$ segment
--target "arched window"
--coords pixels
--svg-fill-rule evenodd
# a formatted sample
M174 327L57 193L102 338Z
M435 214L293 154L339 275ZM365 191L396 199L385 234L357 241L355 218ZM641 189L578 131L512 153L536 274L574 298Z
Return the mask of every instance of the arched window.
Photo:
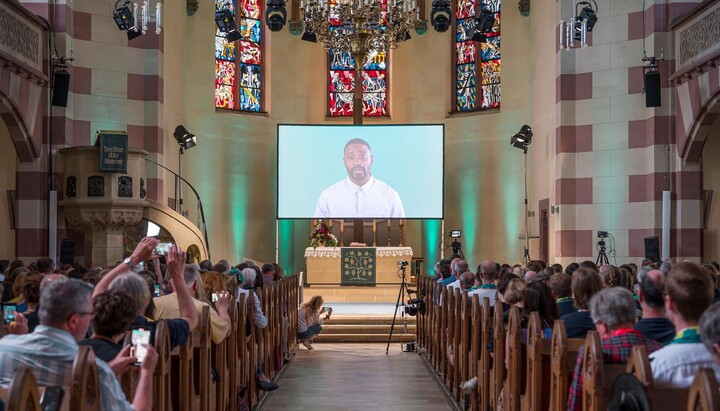
M454 41L455 47L454 65L455 69L453 73L455 79L454 110L458 112L464 112L482 110L499 107L501 102L500 83L501 60L500 51L501 47L500 22L501 0L455 0L456 20ZM480 34L475 31L475 19L483 12L494 15L494 22L491 29L486 34L483 42L477 42L472 39L479 40Z
M226 41L226 33L222 33L216 27L215 48L215 108L236 110L250 112L259 112L263 110L263 83L262 50L263 30L260 19L262 15L262 4L260 0L215 0L216 11L227 9L231 10L235 18L236 23L242 36L239 40L230 42Z
M328 84L329 95L328 106L328 114L333 117L347 117L353 115L353 102L355 79L354 60L352 55L347 52L337 52L332 48L328 52L329 69ZM387 51L371 52L362 72L363 115L371 117L387 116L388 62ZM330 18L331 27L338 27L344 23L338 19ZM387 0L381 0L380 3L384 14L387 10ZM330 8L335 7L337 0L330 0ZM385 28L385 19L383 18L383 31Z

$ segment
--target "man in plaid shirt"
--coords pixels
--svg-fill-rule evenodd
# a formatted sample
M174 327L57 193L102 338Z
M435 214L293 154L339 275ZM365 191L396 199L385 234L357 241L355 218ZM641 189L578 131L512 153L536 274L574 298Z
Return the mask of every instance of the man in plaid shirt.
M631 292L625 288L615 287L600 291L590 301L590 310L592 319L600 336L603 353L604 364L622 364L627 363L634 345L645 345L649 354L661 347L657 342L644 336L632 328L636 320L635 301ZM582 360L584 347L580 348L575 367L568 400L568 410L578 411L582 410Z

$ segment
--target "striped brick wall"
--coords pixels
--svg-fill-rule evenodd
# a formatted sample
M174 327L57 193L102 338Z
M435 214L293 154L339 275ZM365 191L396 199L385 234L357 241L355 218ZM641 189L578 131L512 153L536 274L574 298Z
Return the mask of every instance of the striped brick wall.
M76 1L22 0L23 7L55 24L58 53L75 59L70 65L71 80L67 108L53 107L52 134L52 151L68 146L84 146L94 144L96 130L126 130L129 135L129 146L149 151L151 160L163 163L163 54L163 34L157 35L151 26L146 34L129 42L125 33L118 30L112 18L115 0L82 0ZM47 154L42 154L38 160L20 165L17 176L18 198L18 219L17 242L18 256L29 260L47 254L47 230ZM65 227L64 217L58 213L58 249L61 238L75 239L75 251L82 259L84 235L81 231ZM163 202L163 184L157 170L153 167L148 169L147 194L148 198ZM63 198L64 176L55 175L55 189L59 191L59 201ZM62 172L62 157L55 154L53 167L54 173ZM47 117L40 117L37 122L48 121ZM3 78L0 71L0 90L3 85ZM42 106L47 108L47 102L41 101ZM47 153L47 147L42 147L42 152Z
M643 15L642 3L619 0L600 0L599 18L586 49L557 50L556 93L556 160L555 202L562 206L556 225L556 256L565 263L581 259L597 259L596 230L607 230L613 235L617 264L644 257L643 237L661 234L662 190L671 190L673 195L672 256L679 258L699 258L702 252L699 221L690 215L699 214L699 202L701 177L697 167L677 161L674 148L672 101L668 101L669 91L672 86L669 81L672 58L668 40L671 20L696 6L696 2L669 3L648 1ZM658 108L646 108L643 93L642 28L643 16L645 20L645 39L648 56L660 56L660 47L664 48L666 61L660 66L663 88L663 105ZM573 14L570 2L557 2L558 20L567 18Z

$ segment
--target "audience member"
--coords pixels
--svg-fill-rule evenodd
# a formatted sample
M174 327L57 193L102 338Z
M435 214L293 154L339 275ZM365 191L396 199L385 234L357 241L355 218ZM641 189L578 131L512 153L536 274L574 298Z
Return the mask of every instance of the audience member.
M40 274L35 273L26 276L23 288L23 293L27 307L23 314L27 320L29 332L32 332L39 323L39 319L37 311L40 299L40 292L41 286L44 276Z
M561 264L557 263L553 264L551 266L555 272L556 273L562 273L563 271L563 267Z
M82 339L86 333L93 313L92 286L79 280L69 279L55 280L42 292L39 311L40 324L33 333L20 336L6 336L0 340L0 385L9 385L18 367L26 366L35 371L34 376L40 386L71 386L73 363L78 353L78 341ZM105 411L126 410L144 411L152 409L153 397L153 374L158 357L153 347L149 345L147 354L140 368L140 375L132 405L127 400L114 373L105 361L96 358L99 382L100 409Z
M656 269L650 269L646 274L642 275L642 279L640 282L638 295L642 310L642 315L641 320L634 325L635 329L645 336L654 340L664 346L671 341L675 335L675 327L666 316L664 295L665 293L665 275L660 271Z
M579 267L572 275L571 289L577 311L562 316L561 318L565 323L566 330L568 338L585 338L588 331L595 330L595 325L589 311L589 304L592 297L602 289L602 282L597 272L589 268L583 267Z
M476 275L481 281L481 285L476 289L468 292L468 297L471 298L475 295L478 295L480 303L483 303L484 298L488 297L491 307L494 307L496 303L497 288L495 282L497 273L496 269L497 267L496 263L490 260L485 260L478 266Z
M700 265L690 262L683 262L674 266L668 274L665 287L665 305L668 318L675 327L676 335L667 346L650 354L650 361L655 387L687 388L691 385L694 378L700 368L711 367L715 373L716 379L720 379L720 365L715 364L713 355L707 351L700 338L699 331L699 320L704 311L713 303L713 282L706 270Z
M506 304L510 307L517 306L522 316L524 314L523 307L523 296L526 285L526 281L521 278L512 278L509 282L503 296ZM504 311L503 316L503 321L507 323L509 316L509 309Z
M272 284L275 278L275 268L273 264L272 264L267 263L263 265L261 269L262 277L264 284L264 285L268 285Z
M523 311L527 314L534 312L538 312L540 317L542 330L543 338L548 339L552 339L552 331L555 321L560 317L557 305L549 287L541 282L537 281L527 285L524 290L523 295Z
M197 289L199 282L199 272L193 267L185 266L183 274L183 280L186 287L191 293L193 306L199 319L204 307L210 307L210 332L213 342L217 344L221 343L231 332L231 320L228 312L230 304L230 295L227 291L221 290L214 291L218 299L214 303L214 309L210 304L201 301L196 298ZM169 286L172 293L159 297L153 299L154 307L154 311L153 315L155 319L172 319L181 317L179 306L178 294L175 292L176 280L171 280ZM211 271L204 274L207 275L214 272ZM201 325L198 323L195 328L196 329Z
M565 269L565 273L572 276L573 272L577 269L579 268L579 264L574 262L572 263L570 263Z
M712 355L716 364L720 366L720 303L715 302L704 312L699 321L699 327L701 339L707 349Z
M130 270L139 262L148 260L159 241L154 238L146 237L140 241L130 257L117 266L102 279L95 288L94 295L98 295L109 288L122 290L131 295L138 304L137 316L133 323L133 327L140 327L151 330L151 340L153 337L156 324L143 315L150 310L152 301L147 282L141 277ZM190 334L190 330L194 329L197 323L197 315L190 292L186 286L183 276L186 257L186 253L181 251L173 244L167 254L167 263L171 278L174 282L181 318L171 319L166 320L172 348L184 344Z
M460 288L461 292L467 291L469 290L474 286L475 282L475 275L471 271L467 271L463 273L462 273L460 277Z
M604 364L624 364L629 359L633 346L640 345L646 346L647 352L651 353L660 348L658 343L644 336L632 328L636 320L635 302L631 292L623 288L616 287L602 290L593 296L590 302L590 310L592 318L600 337ZM583 379L582 372L583 346L578 353L569 394L567 410L578 411L582 410L582 389Z
M324 321L330 319L332 312L332 308L323 308L323 296L315 295L308 301L300 305L298 312L298 326L297 339L309 350L313 350L312 341L322 330L322 325ZM323 312L327 312L322 320L318 315Z
M574 305L575 301L572 296L572 279L570 275L561 272L553 275L550 279L548 284L556 301L561 316L572 313L577 311Z
M36 263L37 267L37 272L45 275L53 273L55 267L55 263L51 258L47 257L39 258Z
M91 346L96 356L112 366L112 362L123 350L124 337L135 318L137 310L137 304L128 293L118 290L107 290L93 298L92 334L91 338L80 341L79 345ZM129 351L120 356L121 360L130 358ZM126 347L129 350L130 344Z

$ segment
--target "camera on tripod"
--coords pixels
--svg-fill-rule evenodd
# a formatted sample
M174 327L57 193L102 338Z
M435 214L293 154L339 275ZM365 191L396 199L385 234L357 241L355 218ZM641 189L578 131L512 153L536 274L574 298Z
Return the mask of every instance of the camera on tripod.
M401 268L403 268L409 265L408 261L397 261L397 266Z
M415 316L419 313L420 314L425 314L425 304L422 298L412 298L407 300L407 304L405 307L405 313L410 316Z

